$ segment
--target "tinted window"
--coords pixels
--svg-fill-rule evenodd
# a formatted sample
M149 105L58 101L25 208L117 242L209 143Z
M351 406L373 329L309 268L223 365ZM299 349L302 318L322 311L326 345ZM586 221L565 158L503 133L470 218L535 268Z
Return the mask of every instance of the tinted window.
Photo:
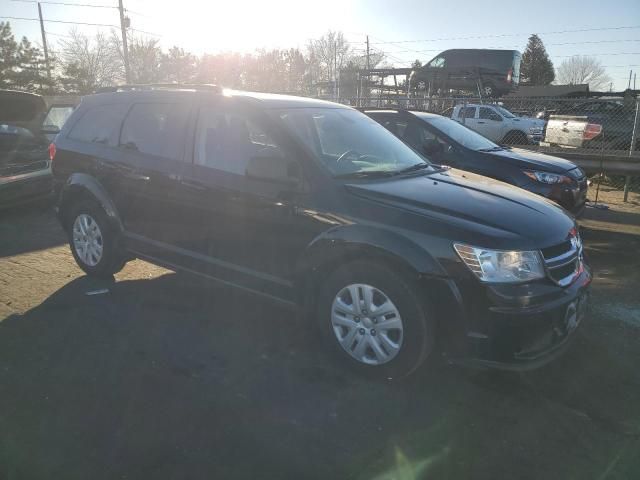
M460 108L458 115L459 118L470 118L475 118L476 108L477 107L468 107L464 108Z
M128 108L127 104L109 104L89 108L80 118L71 130L68 137L73 140L92 143L99 143L112 146L117 146L117 138L121 123Z
M134 105L128 115L123 125L120 141L121 145L143 153L171 159L182 159L189 111L189 107L183 104L167 103L146 103Z
M197 144L195 158L197 164L240 175L244 175L249 161L252 157L283 156L282 152L259 120L247 114L231 112L209 108L201 112L198 122Z

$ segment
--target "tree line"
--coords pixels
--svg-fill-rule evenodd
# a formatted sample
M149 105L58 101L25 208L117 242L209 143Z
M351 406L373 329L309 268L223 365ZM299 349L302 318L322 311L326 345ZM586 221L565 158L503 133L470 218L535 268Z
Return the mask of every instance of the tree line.
M341 71L363 68L366 63L366 57L355 53L341 32L330 31L321 37L309 41L306 49L261 49L245 54L230 52L197 56L176 46L163 50L156 39L140 36L129 36L128 47L131 83L213 83L232 88L270 92L312 94L314 84L335 81ZM99 33L91 37L73 28L49 53L51 70L48 75L42 50L24 37L19 41L14 38L9 22L0 22L0 88L25 90L37 93L88 94L102 87L125 83L125 72L122 42L119 32ZM384 61L383 53L370 54L369 62L373 67Z

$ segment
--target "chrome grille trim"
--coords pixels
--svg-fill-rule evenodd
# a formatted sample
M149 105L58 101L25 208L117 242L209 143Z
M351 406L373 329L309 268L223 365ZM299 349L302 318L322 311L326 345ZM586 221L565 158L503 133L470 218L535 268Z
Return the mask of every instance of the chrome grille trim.
M542 254L544 261L546 271L549 278L561 287L565 287L571 284L576 277L580 270L582 261L582 245L579 237L577 241L565 242L550 248L556 249L564 245L570 247L566 251L553 257L547 258ZM570 273L558 279L554 272L573 263L574 267Z

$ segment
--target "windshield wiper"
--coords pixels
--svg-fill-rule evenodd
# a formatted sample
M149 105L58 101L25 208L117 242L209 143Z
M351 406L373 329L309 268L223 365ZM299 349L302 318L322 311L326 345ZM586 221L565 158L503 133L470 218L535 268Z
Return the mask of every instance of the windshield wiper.
M424 169L425 168L431 167L432 165L428 163L418 163L413 165L395 172L395 174L403 174L412 172Z
M396 172L385 170L362 170L364 171L359 171L336 175L335 178L340 179L346 179L369 178L381 178L390 177L396 174Z

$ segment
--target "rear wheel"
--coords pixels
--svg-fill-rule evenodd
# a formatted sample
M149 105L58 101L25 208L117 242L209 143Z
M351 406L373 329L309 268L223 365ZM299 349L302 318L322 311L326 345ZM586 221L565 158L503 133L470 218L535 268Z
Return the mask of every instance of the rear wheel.
M79 267L88 274L97 277L108 277L121 270L126 262L116 247L117 234L110 224L102 208L93 201L84 201L74 206L67 217L68 221L67 229L71 251Z
M418 286L404 275L384 265L357 261L343 266L330 275L322 287L317 307L317 319L321 331L335 354L352 367L363 373L382 378L399 378L410 374L422 364L433 348L435 337L435 324L429 306L419 294Z

